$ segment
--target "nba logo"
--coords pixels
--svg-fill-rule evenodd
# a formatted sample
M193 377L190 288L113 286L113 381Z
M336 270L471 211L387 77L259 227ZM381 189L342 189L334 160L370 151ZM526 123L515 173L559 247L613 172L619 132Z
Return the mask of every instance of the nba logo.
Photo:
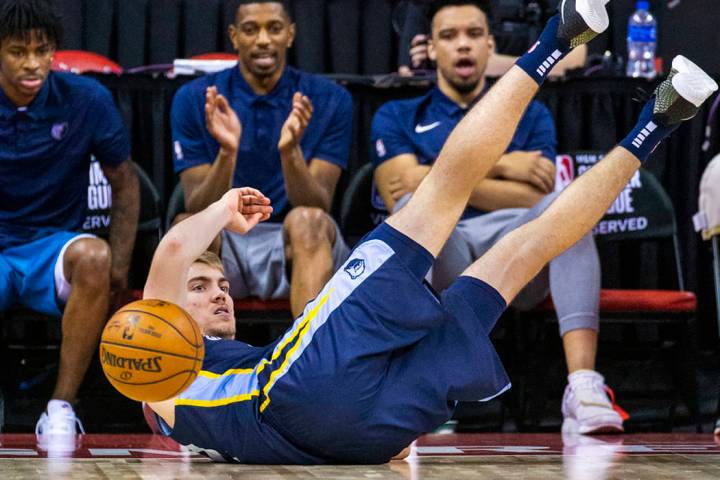
M568 155L558 155L556 158L556 174L555 191L563 191L574 179L574 160L572 156Z
M139 321L140 320L140 316L136 314L129 316L125 327L123 331L122 338L126 340L132 340Z

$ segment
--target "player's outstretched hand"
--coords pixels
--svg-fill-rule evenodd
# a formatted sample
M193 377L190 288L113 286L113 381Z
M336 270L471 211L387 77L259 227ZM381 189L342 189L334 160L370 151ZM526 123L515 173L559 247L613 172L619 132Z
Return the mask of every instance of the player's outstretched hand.
M226 226L227 229L240 234L245 234L253 228L260 222L264 221L270 218L273 210L271 204L270 199L264 196L259 190L248 187L230 189L223 197L223 201L231 212L231 217Z
M287 152L291 151L298 146L312 117L313 111L313 106L309 98L297 91L293 97L292 109L282 128L280 138L278 144L278 150L281 152Z
M219 143L221 148L229 152L236 152L239 146L242 129L239 119L225 97L217 92L217 87L207 87L206 94L205 109L206 127L215 140Z

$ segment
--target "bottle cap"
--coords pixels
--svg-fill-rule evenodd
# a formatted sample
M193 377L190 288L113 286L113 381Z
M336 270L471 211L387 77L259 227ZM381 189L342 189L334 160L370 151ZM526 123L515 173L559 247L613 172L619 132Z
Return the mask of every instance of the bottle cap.
M639 10L649 10L649 1L647 0L638 0L636 4L636 9Z

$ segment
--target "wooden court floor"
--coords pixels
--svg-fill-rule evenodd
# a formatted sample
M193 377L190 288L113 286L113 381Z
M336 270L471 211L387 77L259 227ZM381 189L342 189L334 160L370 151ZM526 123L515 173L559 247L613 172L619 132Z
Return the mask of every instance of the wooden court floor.
M85 435L73 453L47 452L37 446L34 435L20 434L16 435L0 435L0 480L33 479L67 479L80 480L118 478L127 480L142 479L181 479L196 480L231 479L256 480L308 479L322 480L389 479L401 480L486 478L491 479L580 479L584 480L623 479L653 480L686 478L696 480L720 478L720 446L710 434L652 434L596 437L564 436L557 434L468 434L428 435L418 441L413 455L409 460L374 466L255 466L211 463L204 457L187 452L167 438L149 435Z

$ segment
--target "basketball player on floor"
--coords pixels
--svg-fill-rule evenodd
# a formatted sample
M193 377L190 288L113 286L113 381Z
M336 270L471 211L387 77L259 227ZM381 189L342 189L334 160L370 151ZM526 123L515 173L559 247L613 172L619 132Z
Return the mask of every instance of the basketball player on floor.
M238 462L272 464L385 463L425 432L431 431L450 418L456 401L490 399L511 387L488 336L500 314L519 291L550 260L579 240L601 217L651 151L685 119L691 118L717 86L705 73L681 56L675 59L670 78L663 82L642 112L636 128L600 162L570 185L540 217L510 232L437 298L421 281L465 209L471 190L503 154L523 113L553 64L572 49L608 28L605 0L566 0L561 13L549 21L537 45L509 71L455 127L436 162L407 205L368 235L283 336L263 349L234 341L206 339L203 370L193 384L177 398L149 405L162 419L164 431L177 441ZM232 190L202 212L175 226L162 241L153 260L144 295L181 304L196 318L225 314L208 300L200 302L194 282L185 283L194 261L223 227L243 234L269 214L265 197L251 189Z

